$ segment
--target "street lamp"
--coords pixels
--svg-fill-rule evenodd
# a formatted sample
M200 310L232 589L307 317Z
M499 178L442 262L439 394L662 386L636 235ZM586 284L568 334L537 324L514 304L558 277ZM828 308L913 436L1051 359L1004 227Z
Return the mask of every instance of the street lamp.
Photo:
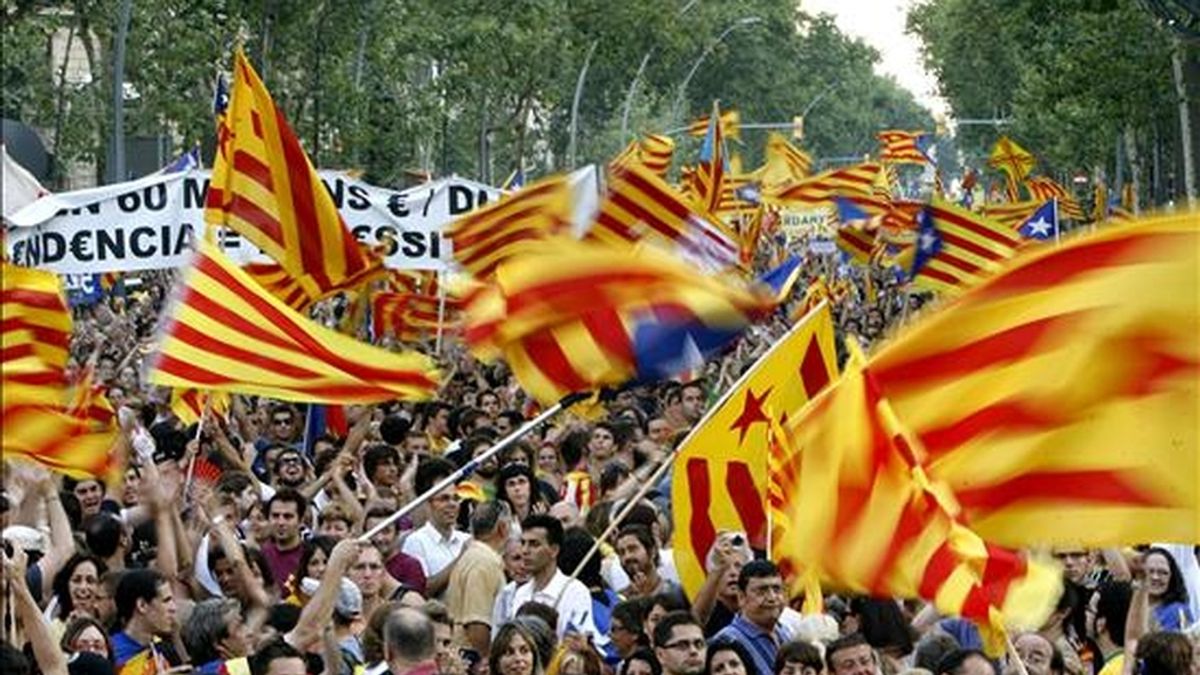
M740 27L761 23L763 18L755 16L749 16L738 19L730 25L712 42L708 46L694 63L679 87L673 109L672 117L678 119L687 87L699 68L712 51L724 41L727 36Z

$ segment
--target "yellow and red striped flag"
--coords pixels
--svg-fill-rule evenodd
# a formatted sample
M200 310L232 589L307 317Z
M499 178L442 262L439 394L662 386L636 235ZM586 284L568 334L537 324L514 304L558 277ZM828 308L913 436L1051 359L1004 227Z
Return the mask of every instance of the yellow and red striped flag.
M796 590L802 589L805 576L816 574L827 587L877 597L923 598L932 602L942 614L965 617L979 624L989 654L1003 653L1005 624L1038 629L1053 610L1061 582L1061 572L1053 565L1031 563L1023 554L989 545L962 522L952 494L927 476L909 437L864 368L862 357L853 346L848 368L837 384L774 429L770 443L782 445L766 454L776 456L772 492L790 497L775 507L771 556Z
M869 366L881 390L927 454L924 463L931 477L950 486L963 508L969 525L987 540L1008 546L1061 543L1096 547L1150 541L1200 542L1200 391L1200 219L1195 212L1147 219L1068 241L1053 249L1035 249L886 347Z
M765 505L767 489L768 411L798 410L838 376L832 317L828 307L821 307L806 316L753 365L681 444L674 466L671 499L675 538L674 555L681 582L691 598L706 580L705 560L719 530L746 532L753 548L765 549L767 533Z
M105 385L95 381L94 367L90 364L86 364L83 369L79 378L73 385L67 410L77 417L88 421L100 429L108 428L115 420L115 410L105 394Z
M247 238L281 266L297 282L307 298L320 299L340 290L352 289L382 273L382 259L356 241L288 123L240 48L235 55L234 80L228 107L218 123L221 148L216 157L206 198L205 219L209 224L229 227Z
M1011 258L1022 244L1021 236L1014 230L945 201L936 199L916 218L919 224L910 275L912 282L929 289L950 293L958 293L977 284L995 272L1003 262Z
M885 130L878 133L877 137L881 145L880 160L885 163L896 164L925 164L932 163L927 151L933 139L932 135L922 131Z
M436 332L439 322L440 298L416 293L378 292L372 295L371 303L373 327L376 336L392 335L401 341L416 341L423 335ZM453 329L457 330L463 303L460 299L447 297L441 320L444 329Z
M570 227L572 205L570 184L567 175L558 175L543 179L502 198L497 202L475 211L452 223L448 229L447 236L452 241L454 258L476 278L485 279L491 276L498 265L527 248Z
M674 142L670 137L664 135L650 134L639 140L632 141L617 157L610 161L609 166L610 171L615 171L633 165L640 165L664 180L673 160Z
M719 113L719 120L720 130L723 136L735 139L740 138L740 113L736 110L726 110ZM694 120L689 126L687 132L691 137L703 137L708 131L712 117L706 116Z
M1017 202L1006 202L985 205L981 212L989 219L1009 227L1015 232L1026 221L1043 205L1045 201L1030 200Z
M791 184L774 191L764 191L763 201L770 204L801 209L810 209L833 205L834 197L872 196L872 191L882 167L879 163L870 162L824 172Z
M317 300L306 293L302 284L277 263L251 263L244 266L243 270L257 282L286 305L299 312L304 313L307 307Z
M171 395L170 408L175 415L186 427L199 422L204 415L206 406L211 414L215 414L221 417L227 417L231 403L231 398L229 392L222 392L202 391L198 389L184 389L174 388Z
M717 217L694 206L647 168L631 165L613 171L610 177L607 194L586 239L626 248L643 241L662 245L706 269L721 269L738 265L740 247L738 237L722 225Z
M690 191L693 201L703 210L714 214L720 209L724 183L729 172L729 161L725 145L718 103L714 101L712 115L709 119L707 130L700 150L699 161L689 181Z
M754 172L765 191L774 191L781 187L809 176L812 170L812 160L809 155L796 147L784 136L775 131L768 135L763 166Z
M1059 215L1072 220L1082 220L1084 215L1081 205L1075 197L1063 186L1052 179L1041 176L1035 176L1025 179L1025 185L1031 196L1032 200L1042 204L1052 199L1058 200Z
M694 354L698 361L716 341L731 339L751 322L769 312L777 304L774 297L728 279L703 274L676 257L650 247L616 248L594 242L559 238L510 260L498 269L494 283L467 296L464 337L478 358L503 357L527 393L544 403L554 402L569 393L623 383L632 378L660 379L695 365L688 360Z
M64 299L61 280L53 273L3 262L0 267L0 327L5 337L0 360L6 368L20 359L34 358L57 374L59 383L65 385L65 368L68 356L68 347L72 326L71 318Z
M150 361L149 381L157 385L263 395L286 400L338 403L375 402L396 399L420 399L430 397L437 389L437 374L429 357L415 353L396 354L355 341L303 317L258 285L249 275L232 264L211 242L200 242L192 267L186 272L178 296L163 323Z

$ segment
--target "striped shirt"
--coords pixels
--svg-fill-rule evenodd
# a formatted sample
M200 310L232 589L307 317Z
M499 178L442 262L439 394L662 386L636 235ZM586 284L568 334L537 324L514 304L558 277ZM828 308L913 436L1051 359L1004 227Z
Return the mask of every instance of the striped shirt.
M752 657L755 669L759 674L772 673L779 646L792 638L790 632L781 624L777 622L774 631L768 632L755 625L739 613L732 622L709 640L710 648L715 642L730 641L740 643Z

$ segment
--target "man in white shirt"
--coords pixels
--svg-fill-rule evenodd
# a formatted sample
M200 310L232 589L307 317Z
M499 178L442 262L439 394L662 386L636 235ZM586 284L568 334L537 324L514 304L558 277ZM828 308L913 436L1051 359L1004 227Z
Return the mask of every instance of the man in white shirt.
M408 535L402 547L402 552L419 560L426 575L426 597L439 597L447 586L450 575L469 538L466 533L455 529L459 508L459 499L454 486L450 485L433 496L425 505L429 515L425 525ZM442 458L433 458L422 462L417 471L415 486L418 494L422 494L454 472L454 466Z
M563 536L563 528L558 520L547 514L534 514L522 521L521 546L523 560L530 577L529 581L517 587L506 612L498 612L506 621L512 619L521 606L532 601L556 608L559 617L556 632L560 639L569 632L592 636L594 644L607 643L607 637L600 634L594 624L591 594L581 581L571 579L558 568L557 559Z

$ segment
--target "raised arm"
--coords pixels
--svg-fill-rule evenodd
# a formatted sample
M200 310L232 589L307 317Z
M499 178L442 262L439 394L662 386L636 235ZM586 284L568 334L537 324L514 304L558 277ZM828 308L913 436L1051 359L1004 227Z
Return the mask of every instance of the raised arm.
M330 624L336 600L340 590L340 581L346 574L351 566L358 558L360 544L354 539L344 539L334 547L316 593L304 607L295 627L285 635L285 641L303 652L320 639L324 626Z

